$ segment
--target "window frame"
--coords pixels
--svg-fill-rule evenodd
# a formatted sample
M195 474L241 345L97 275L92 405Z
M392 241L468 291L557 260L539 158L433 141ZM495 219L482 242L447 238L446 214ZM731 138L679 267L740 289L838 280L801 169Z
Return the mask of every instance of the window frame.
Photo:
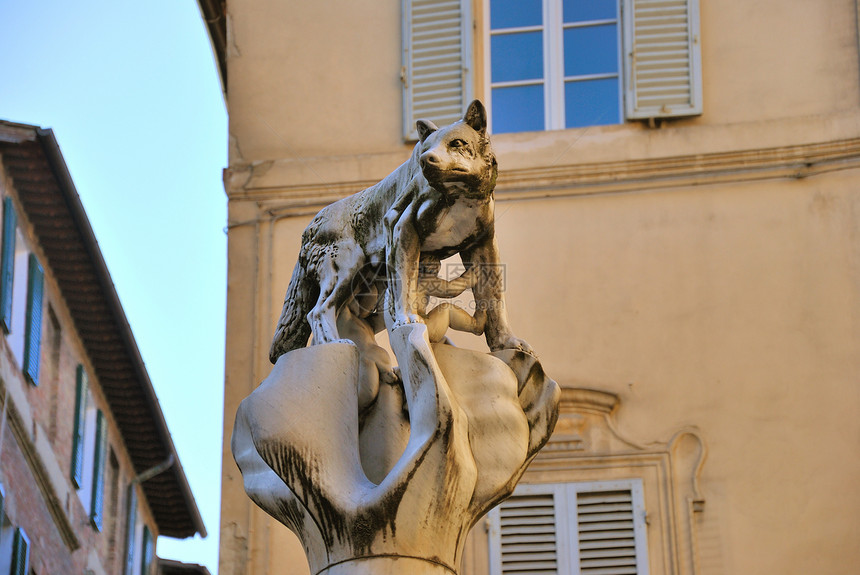
M542 0L542 24L538 26L529 26L505 28L502 32L495 32L491 29L490 4L491 0L482 0L483 11L484 71L485 101L488 112L488 130L493 134L492 121L492 91L494 87L505 87L538 84L532 81L492 82L492 36L538 30L542 31L543 69L543 77L541 83L544 87L544 127L541 131L572 129L566 127L565 96L565 86L568 81L582 81L610 76L605 74L596 74L594 78L584 75L567 78L564 72L564 29L569 28L612 24L616 25L617 52L616 73L611 76L618 78L618 123L598 125L616 125L625 123L625 103L624 48L622 7L621 0L616 1L616 18L611 20L582 21L572 25L566 25L563 20L563 0Z
M577 494L629 490L631 495L637 575L648 575L650 570L648 549L647 520L643 483L642 478L631 478L604 481L570 482L531 484L519 484L511 496L552 495L555 515L555 549L558 575L572 575L580 573ZM500 521L502 503L488 513L488 523L489 575L503 575L501 560L501 530Z

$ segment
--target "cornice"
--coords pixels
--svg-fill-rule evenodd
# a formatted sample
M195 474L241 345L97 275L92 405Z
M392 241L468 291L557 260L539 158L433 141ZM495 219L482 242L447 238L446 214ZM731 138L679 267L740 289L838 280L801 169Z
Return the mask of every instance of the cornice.
M541 166L500 171L496 189L497 202L669 189L709 184L719 184L772 179L799 179L839 170L860 168L860 137L834 141L732 151L682 155L643 159ZM231 201L251 200L259 203L261 208L273 216L296 216L316 213L321 207L372 185L379 180L359 180L266 187L248 187L234 184L238 181L252 182L254 167L227 170L225 178Z

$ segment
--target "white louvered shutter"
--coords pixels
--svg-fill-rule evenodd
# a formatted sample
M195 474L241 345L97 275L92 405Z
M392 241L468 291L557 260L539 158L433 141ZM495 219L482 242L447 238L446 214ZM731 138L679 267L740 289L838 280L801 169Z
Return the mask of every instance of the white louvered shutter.
M404 132L407 140L418 140L415 120L428 119L441 127L461 118L471 90L469 63L471 56L470 40L471 20L468 0L403 0L403 32L404 50L402 75L404 90Z
M520 485L511 497L489 514L490 575L649 575L644 503L641 479L632 479L612 482Z
M632 495L630 489L614 491L580 492L576 496L578 541L580 571L581 575L593 575L611 573L615 575L638 575L637 566Z
M698 0L624 0L623 9L626 75L626 119L642 119L697 115L702 113L701 53L699 35Z
M505 574L520 573L543 574L556 574L558 567L558 559L554 495L550 494L514 496L502 504L499 515L500 545L500 573Z

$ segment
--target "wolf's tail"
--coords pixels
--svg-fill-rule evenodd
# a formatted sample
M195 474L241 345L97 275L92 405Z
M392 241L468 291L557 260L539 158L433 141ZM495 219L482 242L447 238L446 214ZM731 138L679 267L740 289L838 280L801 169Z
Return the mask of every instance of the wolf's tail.
M312 332L306 316L311 308L310 287L305 269L300 258L295 267L286 293L283 309L274 335L269 354L270 361L273 365L280 356L294 349L305 347Z

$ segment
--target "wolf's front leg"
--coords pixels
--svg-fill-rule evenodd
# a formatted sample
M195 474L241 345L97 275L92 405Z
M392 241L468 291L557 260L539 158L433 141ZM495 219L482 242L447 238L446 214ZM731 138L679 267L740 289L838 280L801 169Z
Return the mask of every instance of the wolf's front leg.
M506 309L504 289L504 268L500 261L497 244L494 233L490 233L485 240L461 253L461 257L466 267L473 270L474 276L473 292L477 309L485 311L486 315L484 332L487 343L492 351L504 349L518 349L531 354L534 353L530 345L514 335L509 325Z
M396 221L386 221L386 246L388 287L390 295L388 299L389 311L395 326L404 324L421 322L419 313L418 280L420 249L420 240L414 224L415 203L411 203L402 213Z

